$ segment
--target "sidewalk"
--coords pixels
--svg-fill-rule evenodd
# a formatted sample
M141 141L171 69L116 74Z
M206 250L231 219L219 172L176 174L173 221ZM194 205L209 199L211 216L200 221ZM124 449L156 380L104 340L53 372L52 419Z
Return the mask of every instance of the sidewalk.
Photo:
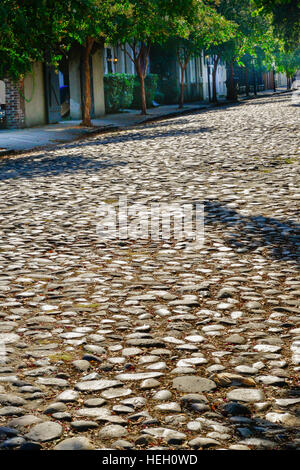
M100 119L94 119L92 122L94 127L90 128L80 126L80 121L62 121L56 124L51 124L43 126L23 129L0 130L0 156L12 153L30 150L37 148L44 148L76 140L87 135L121 129L138 125L147 122L177 115L188 113L197 110L210 108L216 105L202 101L202 102L186 103L183 109L178 109L178 105L169 105L148 109L148 113L146 116L142 115L136 110L127 110L124 112L116 114L109 114ZM272 89L257 93L257 98L265 96L272 96L274 93ZM230 103L223 99L218 105L225 105ZM239 100L252 99L253 97L248 97L239 97ZM280 89L275 93L280 93L286 90Z

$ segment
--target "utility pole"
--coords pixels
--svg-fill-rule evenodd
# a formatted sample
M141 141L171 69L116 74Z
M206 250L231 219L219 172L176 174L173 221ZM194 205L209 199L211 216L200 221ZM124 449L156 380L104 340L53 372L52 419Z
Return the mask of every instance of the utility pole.
M252 63L253 77L253 87L254 95L257 96L257 89L256 78L256 74L254 64L254 59L252 59Z
M249 96L249 84L248 73L248 69L246 65L245 70L245 90L246 96Z
M207 56L207 65L208 81L208 88L209 102L211 102L211 96L210 81L210 71L209 60L209 56Z

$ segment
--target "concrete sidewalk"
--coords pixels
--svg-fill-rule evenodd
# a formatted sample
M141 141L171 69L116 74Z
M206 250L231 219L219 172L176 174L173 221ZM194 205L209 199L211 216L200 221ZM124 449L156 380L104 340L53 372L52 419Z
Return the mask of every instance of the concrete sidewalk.
M92 119L93 128L80 126L80 120L70 120L62 121L56 124L52 124L30 128L20 129L0 130L0 155L9 152L16 152L34 149L34 148L47 147L61 143L72 141L89 134L129 127L163 117L170 116L208 107L208 104L201 102L196 103L189 103L185 105L183 109L178 109L178 105L171 105L148 109L148 114L145 116L140 114L139 110L127 110L121 113L115 114L109 114L100 119Z
M100 119L96 119L92 120L93 126L92 128L80 126L80 121L75 121L68 120L53 124L37 127L21 129L0 130L0 156L12 153L17 153L38 148L44 148L57 145L58 144L72 141L91 134L105 132L112 130L122 129L166 117L188 113L197 110L210 108L216 105L202 101L185 104L184 108L178 110L178 105L169 105L148 109L148 114L145 116L140 114L139 110L125 110L124 112L116 114L109 114ZM257 94L258 98L265 96L269 96L275 94L271 89ZM250 99L254 96L249 97L239 97L239 100ZM228 103L225 99L218 104L224 105ZM280 93L285 90L279 90L275 93Z

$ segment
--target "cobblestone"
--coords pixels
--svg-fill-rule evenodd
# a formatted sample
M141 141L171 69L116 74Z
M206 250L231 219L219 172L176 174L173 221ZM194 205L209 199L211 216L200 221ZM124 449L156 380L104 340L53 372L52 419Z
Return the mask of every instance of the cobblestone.
M0 341L4 348L0 349L0 449L37 448L47 449L158 448L265 449L299 447L300 440L298 375L300 368L299 268L300 252L299 195L299 108L293 106L290 95L286 94L178 117L111 134L100 135L45 151L0 160ZM156 240L151 238L100 240L96 232L98 207L101 202L116 207L125 194L129 203L204 204L205 240L202 248L192 245L189 238Z

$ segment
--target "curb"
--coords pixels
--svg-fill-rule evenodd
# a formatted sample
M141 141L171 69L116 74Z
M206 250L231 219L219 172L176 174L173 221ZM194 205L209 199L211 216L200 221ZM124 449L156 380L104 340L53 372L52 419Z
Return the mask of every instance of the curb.
M200 111L206 111L211 109L234 105L240 105L247 101L271 97L292 92L292 90L285 90L283 91L278 91L259 96L250 96L238 99L234 101L227 100L222 102L202 104L197 107L184 109L158 116L147 117L140 122L125 126L111 125L100 127L87 128L85 133L66 141L58 143L48 144L41 146L28 149L18 150L10 150L0 149L0 157L15 156L25 154L30 154L37 151L58 148L63 145L65 145L82 140L94 135L100 135L108 133L113 133L124 130L133 129L151 122L156 122L183 115L188 115Z

